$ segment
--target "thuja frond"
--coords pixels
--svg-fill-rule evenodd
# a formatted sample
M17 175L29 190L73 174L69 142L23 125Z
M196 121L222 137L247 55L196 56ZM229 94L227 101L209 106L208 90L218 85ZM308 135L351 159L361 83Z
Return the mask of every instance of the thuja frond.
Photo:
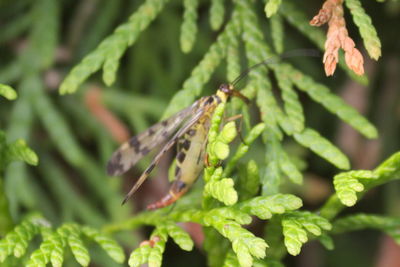
M178 246L183 250L187 251L191 251L193 247L193 242L189 235L185 231L179 227L173 222L166 221L163 225L157 226L151 235L150 239L141 243L140 247L134 250L131 254L128 262L130 266L139 266L142 264L147 263L151 266L161 266L162 256L165 246L165 244L170 236Z
M346 206L353 206L359 198L363 196L366 192L372 188L390 181L400 179L400 152L397 152L372 171L364 170L346 172L338 174L334 178L334 182L336 193L335 195L331 196L321 210L321 215L327 218L332 218Z
M197 12L197 8L199 3L198 0L184 0L183 3L184 7L184 11L183 20L181 27L181 31L180 42L181 48L184 53L187 53L191 51L194 44L197 32L197 21L196 21L198 16Z
M6 143L6 136L4 132L0 130L0 171L2 172L7 168L8 164L14 161L23 161L31 165L37 165L39 160L36 154L32 149L28 147L25 141L21 139L17 139L17 140L11 143Z
M370 16L366 14L359 0L345 0L344 2L350 11L352 15L354 22L357 26L359 28L360 34L363 39L366 50L367 49L368 53L372 59L377 60L381 55L381 44L379 39L375 28L372 23Z
M91 74L103 67L103 79L106 84L110 85L114 83L117 69L118 69L120 59L127 48L135 43L140 33L144 30L163 8L167 1L168 0L157 1L159 0L147 0L137 11L133 13L127 22L121 25L115 30L113 34L109 36L101 42L97 48L89 54L76 66L72 70L60 86L60 91L62 94L75 92L80 84L86 80Z
M88 250L82 239L85 236L99 244L111 258L120 263L124 262L125 256L122 249L114 240L95 229L87 226L82 226L72 223L66 223L53 230L49 223L41 216L36 214L28 216L0 241L0 262L4 262L7 257L12 256L19 258L25 255L29 244L36 235L40 234L42 237L42 243L30 256L26 266L45 266L48 262L55 266L62 266L64 259L64 251L69 247L78 263L82 266L88 266L90 259Z
M265 12L268 18L269 18L277 12L282 1L283 0L268 0L267 4L265 6Z
M399 230L400 226L400 218L370 214L354 214L356 215L351 215L338 219L333 222L332 234L339 234L351 231L361 230L369 228L383 231L392 237L400 245L400 234Z
M187 236L179 230L175 238L170 229L178 229L175 227L167 226L171 223L184 222L195 222L207 227L211 227L231 242L233 250L237 256L241 266L251 266L254 258L264 258L267 245L263 239L256 237L249 231L242 227L243 224L247 224L251 222L251 215L255 215L262 219L269 219L275 214L281 214L298 209L302 204L301 199L289 194L278 194L273 196L253 198L233 205L228 207L212 208L207 210L193 209L183 209L166 214L161 211L143 213L129 220L119 224L114 224L106 227L105 230L109 232L131 229L135 228L142 224L155 225L157 235L161 235L164 228L167 227L168 234L173 238L177 244L184 248L191 249L192 245ZM132 253L131 260L133 256L136 262L147 262L146 257L147 253L146 243ZM151 246L153 240L154 245L159 241L164 243L166 239L160 236L154 240L155 233L149 241ZM183 241L178 241L178 235L182 238ZM146 259L143 261L138 259Z
M339 97L331 93L327 87L314 81L311 77L305 75L288 64L281 64L278 66L271 66L277 72L283 72L287 73L289 78L297 88L305 92L315 101L321 104L329 111L335 114L365 136L369 138L377 138L377 130L370 122L358 113L355 109L348 105Z
M168 107L164 113L164 118L171 115L180 109L192 103L195 98L200 95L204 85L210 78L212 74L226 55L227 47L229 43L228 39L235 35L237 31L236 26L237 26L238 14L234 10L231 20L228 22L223 31L218 37L216 41L212 44L197 66L193 69L189 78L187 78L183 84L183 88L177 92L171 100Z
M371 171L349 171L351 172L340 173L334 177L334 183L335 189L339 198L344 205L348 206L352 206L356 203L357 199L356 193L364 191L364 185L360 182L364 179L374 179L379 178Z
M273 41L273 45L276 52L276 53L280 54L283 53L284 49L284 29L283 20L280 14L276 14L270 18L270 24L271 36Z
M308 241L307 233L308 232L316 236L320 236L323 230L331 230L332 227L328 220L324 218L310 212L302 211L296 211L294 212L286 213L282 219L283 234L285 238L284 241L289 254L294 255L299 255L302 245Z
M3 84L0 84L0 95L4 97L9 100L15 100L17 98L17 94L16 92L11 86Z
M210 17L209 15L210 20L210 24L212 29L215 30L219 30L222 25L224 21L225 9L224 4L224 0L213 0L211 1L210 12Z
M318 134L314 129L306 128L303 132L294 134L295 140L302 145L309 148L314 152L320 156L333 164L337 167L341 169L349 169L350 164L347 158L339 149L326 139Z

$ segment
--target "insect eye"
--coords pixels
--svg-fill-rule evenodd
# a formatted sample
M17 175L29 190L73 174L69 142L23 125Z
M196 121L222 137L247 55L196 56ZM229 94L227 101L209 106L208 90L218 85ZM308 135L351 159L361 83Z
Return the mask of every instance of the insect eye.
M219 91L220 90L225 93L229 93L230 91L229 86L227 84L223 84L219 87Z

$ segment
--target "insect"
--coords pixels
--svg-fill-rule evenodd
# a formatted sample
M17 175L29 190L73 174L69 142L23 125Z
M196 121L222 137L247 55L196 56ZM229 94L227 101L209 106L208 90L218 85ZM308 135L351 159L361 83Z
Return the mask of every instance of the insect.
M148 205L147 209L156 209L168 206L173 203L186 193L190 187L197 179L203 169L205 153L210 125L211 118L216 108L219 104L227 101L229 97L233 96L241 98L245 103L250 102L247 98L234 88L234 85L246 75L250 70L263 64L270 63L272 59L268 59L253 66L243 73L230 84L222 84L214 95L202 97L190 106L178 112L167 119L152 126L142 133L133 137L125 143L121 145L119 149L114 152L107 165L107 171L110 176L116 176L125 173L143 157L160 144L167 141L165 145L158 153L128 193L122 203L123 204L133 195L146 179L158 163L162 157L173 145L177 143L176 165L175 172L175 179L171 184L168 194L158 201L152 204ZM300 52L301 56L310 51L296 50L279 57L280 58L296 55Z
M112 156L107 166L107 170L108 174L113 176L122 174L131 168L134 164L158 145L169 139L169 140L156 156L134 185L126 196L123 202L124 203L133 195L146 179L165 153L177 142L177 148L175 178L170 187L168 194L155 203L148 206L147 209L155 209L167 206L173 203L185 193L195 181L203 168L208 131L209 131L211 118L216 107L221 103L227 101L230 96L237 96L249 103L249 100L238 91L230 84L222 84L214 95L202 97L190 106L180 111L171 117L152 126L142 133L133 137L119 148ZM173 134L181 124L182 126L173 136Z

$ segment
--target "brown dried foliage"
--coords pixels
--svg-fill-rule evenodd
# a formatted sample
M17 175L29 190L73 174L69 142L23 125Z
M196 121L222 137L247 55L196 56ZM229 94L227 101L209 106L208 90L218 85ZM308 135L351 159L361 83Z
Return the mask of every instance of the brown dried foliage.
M338 52L341 47L345 53L345 60L348 67L354 71L358 75L364 74L364 66L363 68L364 60L360 52L355 46L354 41L348 36L348 32L346 28L345 20L343 16L343 0L326 0L318 14L310 21L310 25L315 26L320 26L326 23L328 23L327 39L325 43L325 51L323 59L325 67L325 72L327 76L333 75L339 60Z

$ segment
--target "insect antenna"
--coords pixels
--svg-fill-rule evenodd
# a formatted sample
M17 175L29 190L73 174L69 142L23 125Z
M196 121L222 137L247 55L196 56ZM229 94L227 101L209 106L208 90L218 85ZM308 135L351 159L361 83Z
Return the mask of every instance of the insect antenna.
M230 83L233 87L234 86L245 77L254 69L262 65L267 65L275 63L277 63L281 60L285 58L288 58L301 56L320 57L320 54L318 50L312 49L295 49L297 50L292 50L284 53L278 56L275 56L262 61L256 64L251 66L240 74L235 80Z

